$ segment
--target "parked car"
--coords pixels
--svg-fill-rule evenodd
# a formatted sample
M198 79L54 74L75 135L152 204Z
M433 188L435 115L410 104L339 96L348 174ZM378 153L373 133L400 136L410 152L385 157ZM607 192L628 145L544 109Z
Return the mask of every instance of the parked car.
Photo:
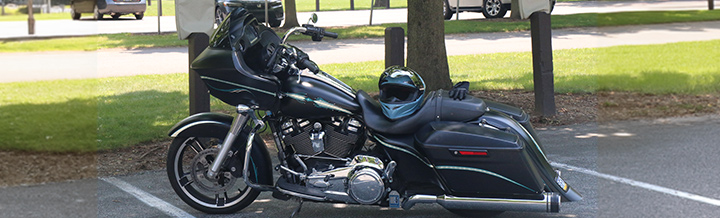
M127 14L133 14L137 20L143 19L146 8L146 0L70 0L71 10L71 16L74 21L80 19L82 13L93 13L93 18L100 21L106 13L114 19L119 19L120 16Z
M452 15L457 11L462 12L482 12L485 17L490 19L495 18L500 18L504 17L511 7L511 0L447 0L443 0L444 8L443 16L446 20L451 19ZM551 12L554 7L556 0L549 0L551 7ZM458 7L458 1L459 3L459 9Z
M215 20L216 24L220 24L234 8L240 7L244 8L256 17L259 22L265 22L265 0L216 0ZM281 23L284 18L283 6L281 0L268 0L267 2L269 10L268 11L268 15L269 23L271 27L278 27Z

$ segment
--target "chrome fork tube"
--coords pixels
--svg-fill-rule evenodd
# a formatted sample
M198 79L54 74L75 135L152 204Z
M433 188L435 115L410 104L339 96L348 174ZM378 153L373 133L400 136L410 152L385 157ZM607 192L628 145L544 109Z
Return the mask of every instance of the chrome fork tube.
M249 118L248 114L253 114L253 109L245 105L238 105L237 108L238 117L233 121L231 128L226 137L223 143L220 147L220 151L218 155L215 159L211 167L207 173L208 178L213 178L217 176L219 171L220 167L226 159L231 148L232 144L240 133Z
M253 129L251 130L247 140L245 152L244 162L243 169L243 178L245 182L249 187L263 191L267 191L274 190L274 186L264 185L252 182L249 177L250 171L249 165L250 165L251 154L252 148L254 144L253 141L257 131L261 129L265 126L264 122L260 119L253 113L251 113L250 116L252 118L254 125ZM257 179L257 173L256 176Z

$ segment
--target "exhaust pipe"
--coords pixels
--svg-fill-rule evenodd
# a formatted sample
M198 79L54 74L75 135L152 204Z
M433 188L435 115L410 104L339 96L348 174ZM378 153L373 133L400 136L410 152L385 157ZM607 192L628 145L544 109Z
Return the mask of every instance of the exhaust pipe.
M416 204L419 203L437 203L448 209L464 209L477 210L500 211L521 211L544 212L559 212L560 203L561 201L560 196L556 193L543 193L544 199L539 200L527 199L484 198L458 197L444 195L440 196L424 195L414 195L408 198L403 204L403 209L408 210Z

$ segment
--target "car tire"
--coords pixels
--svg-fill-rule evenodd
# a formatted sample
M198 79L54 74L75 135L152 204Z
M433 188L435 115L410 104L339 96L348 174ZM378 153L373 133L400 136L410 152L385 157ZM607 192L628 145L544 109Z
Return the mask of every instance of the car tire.
M443 3L444 12L443 15L445 20L450 20L452 17L454 13L453 9L452 11L449 5L448 0L444 0Z
M504 17L507 12L507 8L502 4L501 0L483 0L483 3L482 12L485 17L489 19L500 18Z
M215 14L215 22L217 26L220 26L225 17L225 16L222 11L219 7L216 7Z
M275 18L275 16L270 17L272 18L268 18L271 19L269 23L270 26L273 27L279 27L281 24L282 20L279 20Z
M71 9L71 16L73 20L79 20L81 17L81 13L76 12L74 9Z
M96 20L102 20L103 18L103 14L99 13L99 9L98 9L97 5L94 6L93 19Z
M138 20L142 20L144 16L144 12L138 14L134 14L135 18Z

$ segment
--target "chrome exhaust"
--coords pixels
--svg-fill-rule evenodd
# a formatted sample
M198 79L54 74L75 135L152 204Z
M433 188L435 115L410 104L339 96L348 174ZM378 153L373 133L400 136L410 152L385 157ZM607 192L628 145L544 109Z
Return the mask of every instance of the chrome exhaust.
M526 199L485 198L457 197L444 195L440 196L424 195L413 195L403 202L403 209L408 210L416 204L419 203L436 203L448 209L462 209L477 210L500 211L522 211L545 212L559 212L560 203L561 201L560 196L556 193L543 193L544 198L540 200Z

